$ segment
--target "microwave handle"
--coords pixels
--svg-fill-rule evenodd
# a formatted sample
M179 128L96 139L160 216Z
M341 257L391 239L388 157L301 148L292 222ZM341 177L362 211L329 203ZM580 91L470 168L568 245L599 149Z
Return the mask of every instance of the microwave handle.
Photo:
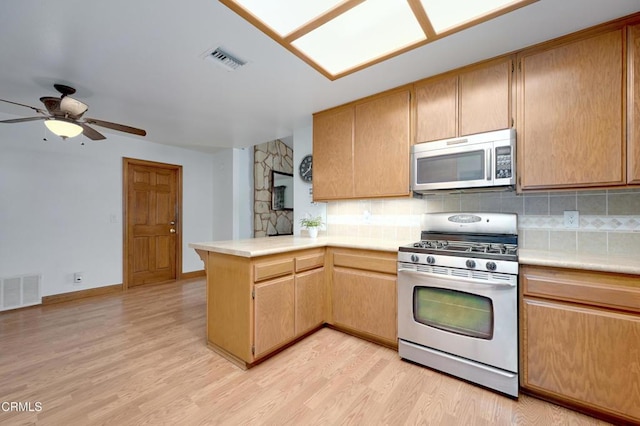
M493 173L492 172L492 153L493 149L489 147L486 151L486 179L487 181L491 181Z

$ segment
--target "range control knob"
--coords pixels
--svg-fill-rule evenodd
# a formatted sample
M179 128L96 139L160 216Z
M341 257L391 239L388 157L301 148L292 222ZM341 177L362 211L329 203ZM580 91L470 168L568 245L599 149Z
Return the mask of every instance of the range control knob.
M432 256L427 256L426 261L429 264L434 264L435 262L435 258Z
M419 257L417 255L413 254L411 256L411 261L413 262L417 262L419 261Z
M497 266L495 262L490 261L486 263L486 266L487 270L491 271L495 271L497 268Z
M471 269L475 268L476 266L476 262L474 260L470 259L466 261L466 266Z

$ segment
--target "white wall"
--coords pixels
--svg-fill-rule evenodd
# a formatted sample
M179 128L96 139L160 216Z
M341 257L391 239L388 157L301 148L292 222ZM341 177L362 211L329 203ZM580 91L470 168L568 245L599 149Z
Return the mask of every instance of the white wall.
M312 142L313 138L312 125L308 125L295 129L293 133L294 155L294 224L293 231L294 235L300 235L301 231L300 223L300 219L306 216L307 214L313 217L322 216L326 224L326 211L327 213L326 203L314 203L309 192L313 185L302 180L299 175L299 165L302 159L307 155L312 154Z
M187 272L203 269L202 262L192 249L187 246L189 242L212 240L216 214L225 209L214 209L214 155L159 144L122 135L117 132L105 133L107 140L93 142L82 136L64 141L48 132L40 121L17 124L0 124L0 277L37 273L42 273L42 296L50 295L122 283L122 157L127 157L183 165L183 171L183 260L182 271ZM78 287L73 284L73 272L84 272L84 283Z
M252 228L253 178L252 171L253 164L252 149L225 149L213 154L213 200L214 204L213 211L213 240L227 240L249 238L253 235Z
M253 196L254 192L253 183L253 147L243 149L234 149L234 215L237 219L234 225L234 232L233 239L239 239L252 238L253 234Z

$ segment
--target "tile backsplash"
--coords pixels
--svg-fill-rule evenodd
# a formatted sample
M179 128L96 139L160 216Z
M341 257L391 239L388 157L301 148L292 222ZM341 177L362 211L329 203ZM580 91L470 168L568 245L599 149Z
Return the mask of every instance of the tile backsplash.
M514 192L491 192L485 193L429 195L421 199L415 198L329 202L327 206L327 234L338 235L398 239L410 242L420 239L420 214L427 212L452 212L469 211L518 213L520 247L531 249L545 249L556 248L564 251L601 254L640 255L640 189L567 192L533 193L518 195ZM565 228L563 212L568 210L579 211L579 228Z

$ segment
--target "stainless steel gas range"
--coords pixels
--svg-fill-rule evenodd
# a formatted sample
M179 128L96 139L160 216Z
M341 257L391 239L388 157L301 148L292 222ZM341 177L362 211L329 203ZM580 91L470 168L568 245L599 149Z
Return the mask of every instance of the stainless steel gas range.
M398 322L399 354L403 358L484 386L514 397L518 397L518 250L517 215L500 213L436 213L423 215L421 241L398 248Z

